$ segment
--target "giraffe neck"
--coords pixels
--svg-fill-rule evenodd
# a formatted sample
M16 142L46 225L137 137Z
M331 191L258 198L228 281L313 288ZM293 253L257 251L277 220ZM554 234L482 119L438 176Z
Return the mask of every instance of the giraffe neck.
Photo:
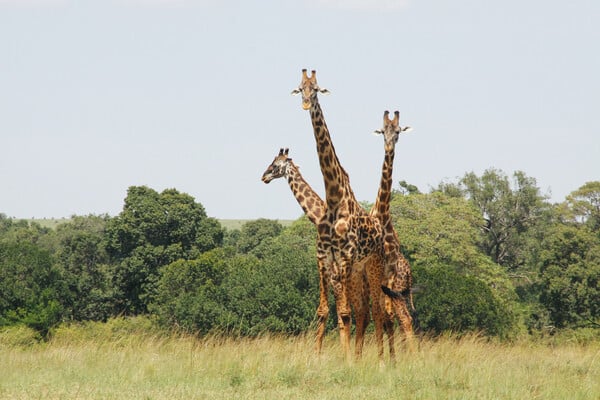
M334 148L319 102L316 98L312 103L310 112L317 148L321 171L323 176L326 195L327 206L334 209L341 201L345 194L344 192L349 188L348 176L340 163Z
M296 165L290 162L287 169L287 177L288 183L297 201L310 221L316 225L325 213L325 204L320 197L304 179L301 174Z
M391 220L390 211L391 192L392 182L393 165L395 154L395 146L388 146L386 145L380 185L375 204L373 207L373 211L380 219L384 227Z

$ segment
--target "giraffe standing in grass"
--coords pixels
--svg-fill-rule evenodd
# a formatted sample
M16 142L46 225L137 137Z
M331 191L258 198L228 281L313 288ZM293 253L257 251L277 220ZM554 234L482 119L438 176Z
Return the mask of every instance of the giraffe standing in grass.
M309 220L316 226L326 212L326 205L322 199L304 179L295 163L288 157L289 149L282 148L262 176L262 181L267 184L276 179L285 177L294 196ZM369 300L368 283L364 270L356 270L351 272L348 285L348 296L354 312L356 326L355 349L355 355L361 358L364 339L364 335L370 319L369 312ZM319 270L320 307L324 304L328 307L327 293L329 285L326 276ZM325 329L317 330L316 349L320 354Z
M394 316L398 319L408 343L412 348L413 331L412 326L412 318L407 305L407 299L412 311L414 311L412 295L412 272L408 262L401 252L399 238L393 226L390 210L393 165L395 154L395 147L400 133L411 129L407 127L399 127L399 112L395 110L393 119L389 119L389 111L385 111L383 118L383 129L374 132L383 135L385 152L380 185L376 201L370 214L380 220L383 227L384 269L386 283L380 287L387 296L385 300L385 306L386 312L390 319Z
M316 72L312 70L310 78L304 68L300 85L291 94L302 94L302 107L310 113L321 171L324 179L326 198L326 206L325 215L317 222L317 260L320 271L329 281L334 291L341 345L347 360L350 360L350 336L351 314L347 296L348 277L351 270L365 269L368 279L379 359L383 362L384 295L380 287L385 283L383 267L383 233L381 224L378 218L370 216L357 201L351 188L348 175L339 162L318 100L318 93L327 93L328 91L319 87L316 80ZM329 310L320 305L318 311L318 329L323 329Z

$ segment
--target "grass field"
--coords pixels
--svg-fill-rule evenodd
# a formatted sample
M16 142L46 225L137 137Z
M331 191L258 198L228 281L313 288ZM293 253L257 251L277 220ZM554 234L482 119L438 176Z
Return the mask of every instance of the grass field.
M56 332L51 342L38 344L15 344L0 335L0 399L315 399L600 399L600 342L584 345L568 344L553 346L526 342L514 344L493 343L479 337L427 339L420 342L419 350L409 355L401 352L397 365L378 366L374 342L367 342L363 359L349 365L343 362L335 333L327 338L323 356L314 355L312 337L266 337L255 339L191 338L131 333L93 334L77 332L77 327Z

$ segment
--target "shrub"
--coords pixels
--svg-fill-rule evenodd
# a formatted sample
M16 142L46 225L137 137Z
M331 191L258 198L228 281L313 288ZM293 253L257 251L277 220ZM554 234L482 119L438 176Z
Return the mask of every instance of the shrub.
M452 267L443 265L425 268L417 265L414 270L416 286L422 288L415 296L415 305L419 314L419 321L422 329L438 334L446 331L463 332L474 332L481 331L488 335L506 337L514 327L514 317L510 311L501 305L500 301L486 284L476 278L457 273Z

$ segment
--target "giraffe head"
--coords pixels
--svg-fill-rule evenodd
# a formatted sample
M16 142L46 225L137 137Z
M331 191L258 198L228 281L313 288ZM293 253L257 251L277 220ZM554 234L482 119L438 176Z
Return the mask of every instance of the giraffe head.
M384 141L386 147L391 147L395 145L401 132L408 132L413 128L407 127L400 127L399 122L399 111L394 111L394 118L392 119L389 118L389 111L385 110L383 118L383 128L380 130L376 130L375 133L384 135Z
M264 183L268 184L274 179L283 177L287 175L289 163L291 162L291 158L288 158L289 149L285 149L281 148L278 154L273 161L268 167L264 173L261 179Z
M303 68L302 73L302 79L299 87L291 92L292 95L302 94L302 106L304 110L309 110L313 104L313 103L317 102L317 95L319 92L323 94L329 94L329 90L319 87L316 80L316 71L312 69L310 77L307 74L307 70Z

